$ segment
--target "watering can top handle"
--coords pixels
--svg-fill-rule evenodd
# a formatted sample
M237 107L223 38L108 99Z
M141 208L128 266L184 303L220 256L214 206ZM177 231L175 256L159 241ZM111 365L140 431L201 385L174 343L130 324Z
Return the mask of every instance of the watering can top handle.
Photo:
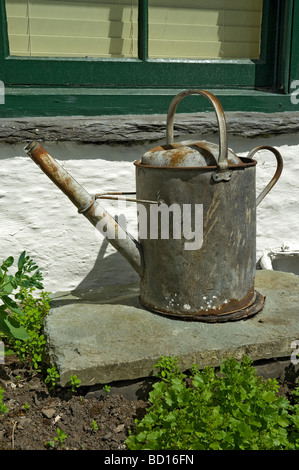
M223 109L220 102L214 95L207 91L198 89L193 90L187 90L180 93L174 97L170 104L167 117L166 138L167 144L172 144L174 140L173 133L174 118L176 109L179 103L183 98L192 94L198 94L206 97L212 104L214 108L216 114L219 130L219 149L218 168L221 170L226 171L228 167L228 150L227 137L226 122Z
M283 168L283 160L281 155L279 151L275 148L271 146L263 145L259 146L258 146L253 149L248 153L247 158L248 158L252 159L255 154L261 150L268 150L272 152L275 156L277 163L277 165L275 173L271 180L259 195L256 200L256 205L257 207L260 203L273 187L277 182L282 172Z

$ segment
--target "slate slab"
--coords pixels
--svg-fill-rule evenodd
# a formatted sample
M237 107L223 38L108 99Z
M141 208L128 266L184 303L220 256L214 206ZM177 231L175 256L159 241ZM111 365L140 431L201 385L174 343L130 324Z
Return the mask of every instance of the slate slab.
M53 297L51 310L45 321L45 333L50 364L56 367L60 375L60 384L65 387L71 375L76 374L81 380L81 385L107 384L111 382L151 377L154 373L153 367L161 355L178 357L181 369L186 370L196 363L201 368L207 365L218 366L224 358L232 356L239 358L246 353L253 361L276 358L290 358L293 352L292 343L299 340L299 276L282 272L261 270L256 272L255 286L266 298L265 308L251 319L222 323L187 322L170 318L150 312L141 307L138 300L138 284L121 285L105 287L95 291L79 291L56 293Z

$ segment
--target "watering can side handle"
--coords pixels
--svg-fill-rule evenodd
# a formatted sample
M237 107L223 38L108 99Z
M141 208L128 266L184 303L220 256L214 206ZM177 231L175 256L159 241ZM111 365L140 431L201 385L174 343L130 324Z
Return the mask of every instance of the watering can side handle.
M183 98L192 94L198 94L207 98L212 104L216 114L219 130L219 147L218 170L220 170L212 175L215 182L230 179L231 174L228 170L228 148L227 137L226 122L224 112L220 102L214 95L207 91L198 89L193 90L186 90L180 93L173 98L168 109L166 131L166 140L167 144L172 144L174 140L173 132L175 112L179 103Z
M281 155L279 151L275 148L271 146L263 146L263 145L257 147L250 151L246 158L248 158L252 159L252 158L258 151L263 150L268 150L272 152L275 156L276 157L277 165L276 171L270 182L267 185L257 198L256 201L256 205L257 207L260 203L265 197L277 182L282 172L283 168L283 160Z

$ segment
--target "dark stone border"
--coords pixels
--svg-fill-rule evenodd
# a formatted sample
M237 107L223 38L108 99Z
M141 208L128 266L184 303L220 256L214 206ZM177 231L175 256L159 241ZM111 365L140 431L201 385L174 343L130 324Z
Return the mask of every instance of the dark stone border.
M276 358L278 359L273 359L258 361L253 361L253 366L255 367L257 375L263 377L264 380L276 378L281 384L294 384L298 381L299 373L299 365L294 365L288 358ZM147 400L149 392L152 390L153 385L157 379L154 377L147 377L142 379L123 381L118 381L110 383L110 393L114 395L122 395L129 400ZM93 385L95 386L86 387L86 393L85 398L103 398L107 395L102 385Z
M84 117L34 117L18 119L12 118L0 119L0 142L13 144L32 140L47 141L67 141L100 144L110 144L125 143L129 145L149 141L154 141L165 138L166 130L166 115L149 115L131 116L104 116L88 118ZM295 134L299 132L299 112L284 112L271 114L263 113L225 112L228 134L250 138L261 136L287 134ZM199 113L197 114L177 114L175 120L175 136L191 134L205 134L218 132L218 127L214 113Z

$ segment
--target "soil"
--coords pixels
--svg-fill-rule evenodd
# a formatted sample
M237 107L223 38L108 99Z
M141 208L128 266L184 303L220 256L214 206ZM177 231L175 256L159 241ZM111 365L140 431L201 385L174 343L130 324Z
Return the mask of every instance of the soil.
M8 412L0 413L0 450L76 450L127 451L125 441L134 425L135 419L142 419L149 404L146 398L149 390L145 393L144 399L129 399L119 393L99 394L90 393L90 387L80 387L74 392L67 388L57 388L53 391L49 390L42 377L36 372L24 367L15 356L6 356L4 364L0 364L0 387L4 389L3 404L8 408ZM279 394L289 399L295 383L295 377L281 379ZM65 433L66 439L59 445L57 430L58 428Z
M75 450L126 450L125 441L136 418L141 419L148 404L146 400L130 400L119 394L111 394L98 398L88 398L87 390L82 387L73 392L65 388L58 389L54 392L49 390L43 380L37 373L24 368L14 356L0 366L0 387L4 388L3 404L8 408L8 412L0 414L0 450L50 450L54 449ZM67 436L61 445L54 439L57 435L57 427Z

